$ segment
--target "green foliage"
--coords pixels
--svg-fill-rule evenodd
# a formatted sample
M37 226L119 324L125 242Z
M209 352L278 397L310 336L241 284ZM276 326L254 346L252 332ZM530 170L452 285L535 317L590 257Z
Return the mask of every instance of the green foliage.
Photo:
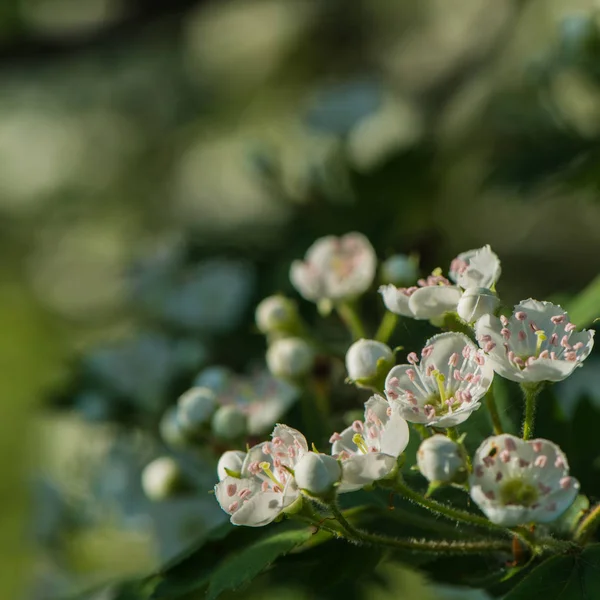
M580 327L587 327L600 317L600 277L596 277L591 283L574 298L571 302L567 304L567 309L572 321Z
M585 548L581 553L563 556L555 556L545 561L535 569L506 596L504 600L529 600L533 598L541 597L547 600L595 600L600 597L600 545L596 544Z

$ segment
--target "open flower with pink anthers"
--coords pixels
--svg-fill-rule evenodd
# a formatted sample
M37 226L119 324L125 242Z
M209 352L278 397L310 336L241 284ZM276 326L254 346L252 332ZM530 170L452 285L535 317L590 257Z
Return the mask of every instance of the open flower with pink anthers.
M470 493L473 500L493 523L510 527L522 524L551 522L561 515L572 503L579 491L579 482L569 475L569 467L565 456L557 445L547 440L539 439L525 441L511 435L505 434L487 438L474 454L473 471L470 477Z
M500 375L510 380L522 383L531 383L547 381L553 382L563 380L573 372L591 352L593 346L594 330L576 331L576 326L570 322L567 314L561 307L551 303L528 299L515 306L513 314L510 318L485 315L478 320L475 327L476 336L479 344L486 353L495 371Z
M460 254L451 262L449 273L449 278L456 283L463 289L476 288L480 288L493 289L501 274L501 268L500 261L497 255L492 251L490 245L484 247L467 251Z
M436 270L425 279L420 279L417 286L399 288L391 284L380 286L379 291L386 307L392 313L417 319L433 319L441 317L447 312L454 312L462 294L459 288L451 283Z
M377 259L373 247L365 236L354 231L341 237L326 236L315 241L306 253L304 261L297 260L292 263L290 271L290 278L293 285L304 298L316 302L325 301L340 302L352 299L364 293L371 285L375 276Z
M413 352L408 355L409 364L396 366L388 374L385 384L385 392L391 406L397 406L401 416L408 421L438 427L453 427L465 421L473 411L480 407L480 401L490 387L493 377L493 369L483 352L472 343L466 335L460 333L450 332L437 335L428 340L419 357Z
M231 524L255 527L266 525L271 522L292 505L300 496L300 491L293 476L294 466L308 451L306 439L299 431L285 425L278 424L273 431L271 441L262 443L250 449L244 459L239 478L230 476L223 478L215 487L216 497L222 509L230 515Z
M334 433L331 438L332 446L332 455L340 461L342 466L342 479L337 489L339 493L354 491L390 475L396 467L398 458L406 448L409 438L409 430L406 421L400 416L399 411L381 396L375 394L365 404L364 421L357 421L340 433Z

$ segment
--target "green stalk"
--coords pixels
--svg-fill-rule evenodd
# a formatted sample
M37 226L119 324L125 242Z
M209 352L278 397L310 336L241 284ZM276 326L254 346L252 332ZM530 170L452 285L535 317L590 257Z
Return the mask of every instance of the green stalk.
M383 343L387 343L394 331L398 323L399 318L398 315L388 311L386 311L378 328L374 339Z
M344 302L336 305L336 309L341 318L352 335L353 339L356 340L367 337L365 329L361 319L354 305L348 302Z
M581 544L589 542L600 525L600 503L594 507L594 508L580 523L574 535L575 541Z
M525 400L525 414L522 429L522 438L525 440L531 439L533 435L535 420L536 403L537 397L543 386L539 384L521 384L521 388L523 392Z
M494 394L493 389L491 385L485 397L486 406L488 410L492 422L493 430L495 435L499 435L503 433L503 429Z

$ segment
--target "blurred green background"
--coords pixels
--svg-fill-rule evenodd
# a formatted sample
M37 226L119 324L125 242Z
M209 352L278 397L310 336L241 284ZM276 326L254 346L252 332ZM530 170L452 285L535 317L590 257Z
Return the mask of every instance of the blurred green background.
M253 330L252 307L269 292L293 293L287 277L289 263L321 235L359 230L368 236L382 259L396 252L418 251L424 272L447 264L458 252L489 243L502 259L501 297L508 305L525 297L568 300L600 272L600 18L595 1L555 0L328 0L3 0L0 6L0 327L1 398L0 589L1 598L59 598L97 583L146 572L189 542L219 511L212 506L199 516L196 504L150 507L136 484L141 466L156 451L140 432L156 413L202 364L222 362L238 369L261 360L265 342ZM116 406L84 393L87 361L129 401ZM397 575L404 593L427 598L418 575ZM121 340L140 345L108 358L96 350ZM129 359L155 379L128 380Z

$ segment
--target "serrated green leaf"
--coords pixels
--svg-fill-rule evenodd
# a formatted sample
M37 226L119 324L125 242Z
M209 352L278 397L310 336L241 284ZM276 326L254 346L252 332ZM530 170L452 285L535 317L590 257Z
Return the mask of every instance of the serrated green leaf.
M282 531L261 539L222 561L211 576L207 594L207 600L214 600L224 591L236 589L248 582L265 569L278 558L288 553L301 544L310 539L312 531L307 528Z
M600 315L600 276L598 276L568 304L566 309L570 317L571 321L579 327L586 327L593 323Z
M518 584L509 594L505 596L505 600L529 600L533 598L541 597L545 600L597 600L600 596L600 544L595 544L588 547L579 555L574 555L555 556L545 561L537 567Z

